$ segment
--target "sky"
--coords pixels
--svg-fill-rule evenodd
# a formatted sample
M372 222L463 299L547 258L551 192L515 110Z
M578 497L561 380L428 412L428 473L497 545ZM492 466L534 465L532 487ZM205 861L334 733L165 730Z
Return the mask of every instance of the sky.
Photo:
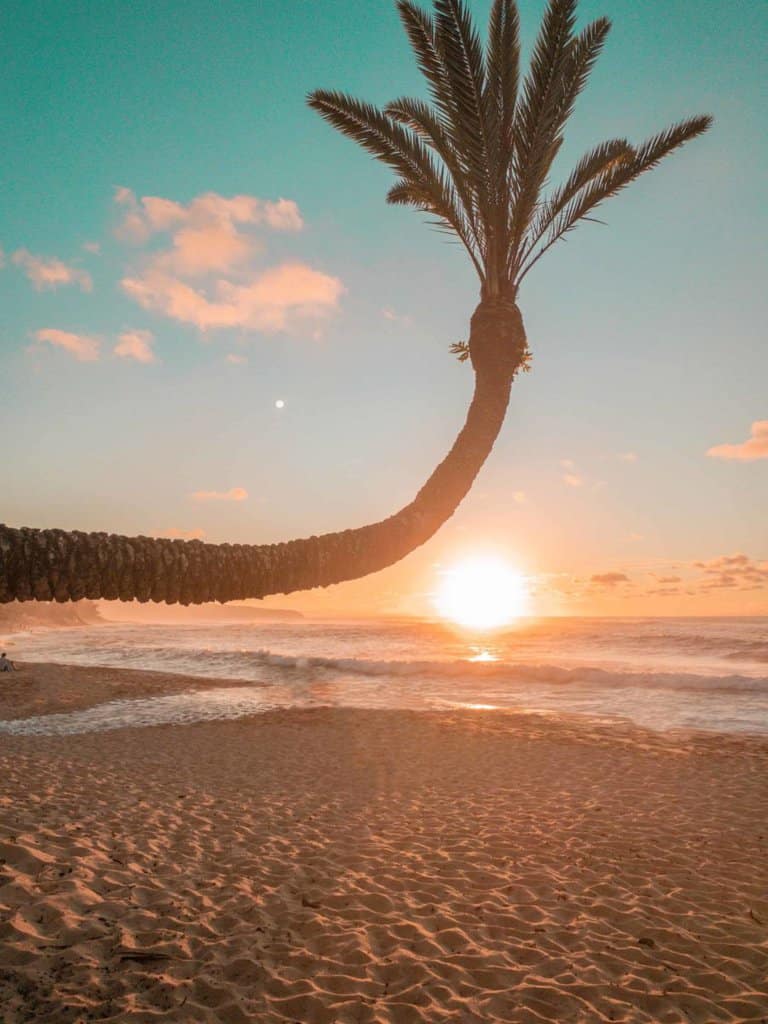
M471 397L472 371L449 354L450 343L466 338L478 286L468 259L412 211L385 206L390 173L320 120L304 103L311 88L338 88L377 103L424 91L392 2L265 0L257 3L7 0L0 16L0 360L3 473L1 520L9 524L260 543L355 526L387 516L410 499L451 445ZM684 115L712 113L715 127L602 208L603 225L585 225L548 253L526 280L520 295L534 368L515 383L504 433L464 505L435 538L397 566L364 580L265 602L314 612L429 613L442 574L458 559L479 553L503 559L526 577L533 614L768 614L768 371L766 263L768 146L762 64L768 35L768 7L760 0L639 4L626 0L584 0L579 24L605 13L614 22L607 46L582 96L556 169L563 174L592 143L618 135L639 141ZM526 49L532 41L544 4L520 3ZM490 4L477 0L469 6L484 26Z

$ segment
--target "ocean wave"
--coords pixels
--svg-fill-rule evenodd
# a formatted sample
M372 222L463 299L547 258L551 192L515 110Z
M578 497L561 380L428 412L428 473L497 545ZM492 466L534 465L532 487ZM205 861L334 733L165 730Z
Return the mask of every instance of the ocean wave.
M590 667L567 668L554 665L462 660L449 661L411 660L377 660L285 655L263 649L248 653L242 652L239 657L246 657L256 664L288 672L323 671L346 675L406 678L465 678L492 679L498 682L565 685L569 684L614 687L641 687L645 689L664 689L768 692L768 678L756 678L736 674L717 676L688 673L619 671Z

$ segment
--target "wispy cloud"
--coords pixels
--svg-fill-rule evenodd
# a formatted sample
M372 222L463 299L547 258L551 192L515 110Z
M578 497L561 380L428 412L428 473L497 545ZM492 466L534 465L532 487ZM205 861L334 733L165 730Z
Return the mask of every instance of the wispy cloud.
M130 330L124 332L119 336L119 340L113 351L119 357L129 359L146 364L157 362L157 357L152 348L153 336L152 332L145 330Z
M82 244L82 249L93 255L98 255L101 251L101 246L99 242L93 241L88 241Z
M693 562L692 566L703 574L696 583L700 591L705 592L712 590L727 589L754 590L768 587L768 561L759 562L743 553L736 553L732 555L722 556L710 560Z
M37 256L23 248L15 251L12 257L13 263L21 268L34 285L37 290L53 289L66 285L76 284L85 292L90 292L93 286L92 279L88 272L55 258L46 258Z
M271 333L288 330L306 321L317 322L336 310L343 290L340 280L295 261L264 270L253 268L251 259L263 250L263 243L254 233L254 228L296 232L304 225L296 203L282 198L274 203L245 195L228 198L212 193L202 194L186 205L160 197L137 198L129 189L117 189L116 201L124 213L117 232L122 239L142 243L157 233L170 235L170 246L148 255L140 269L122 279L123 290L144 308L194 326L203 331L232 328L251 329Z
M723 444L710 448L707 452L707 456L729 460L750 461L768 458L768 420L752 422L751 431L751 436L743 442L735 444Z
M406 314L400 314L390 307L386 307L382 309L382 316L387 320L394 323L398 323L408 327L412 326L413 322L412 317Z
M570 472L563 474L562 478L563 482L567 485L574 488L579 488L583 486L585 480L579 474Z
M233 353L229 353L226 357L226 361L231 364L236 365L245 365L249 362L247 356L240 354Z
M234 487L226 491L209 491L201 490L193 492L191 496L193 500L198 502L215 501L225 501L240 502L248 499L248 493L246 489L239 487Z
M620 584L627 584L632 583L630 579L624 572L605 572L607 573L593 574L590 578L590 584L596 587L612 589Z
M66 351L80 361L91 362L99 359L100 349L100 340L95 337L73 333L51 328L47 328L36 331L33 336L39 343L48 343Z
M570 459L562 459L559 464L566 472L562 474L561 479L568 487L579 488L583 486L585 482L583 476L577 470L575 462Z

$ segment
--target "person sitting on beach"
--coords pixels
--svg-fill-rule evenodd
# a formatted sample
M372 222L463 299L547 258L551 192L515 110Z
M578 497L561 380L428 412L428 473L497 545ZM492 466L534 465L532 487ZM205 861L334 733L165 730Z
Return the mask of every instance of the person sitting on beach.
M11 661L7 657L4 651L0 656L0 672L18 671L17 666Z

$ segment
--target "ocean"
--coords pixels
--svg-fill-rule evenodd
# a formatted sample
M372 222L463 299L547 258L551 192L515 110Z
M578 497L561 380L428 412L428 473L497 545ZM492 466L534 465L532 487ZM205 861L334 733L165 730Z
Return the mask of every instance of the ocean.
M585 715L605 723L627 721L656 730L697 730L768 735L768 618L555 618L525 619L493 633L472 632L440 623L412 620L307 620L181 625L108 624L64 629L37 629L7 637L9 654L20 660L157 670L212 679L211 690L113 702L83 711L0 723L0 733L75 733L95 729L238 717L278 708L334 706L364 708L507 710ZM242 680L242 686L223 689L212 684L217 679Z

